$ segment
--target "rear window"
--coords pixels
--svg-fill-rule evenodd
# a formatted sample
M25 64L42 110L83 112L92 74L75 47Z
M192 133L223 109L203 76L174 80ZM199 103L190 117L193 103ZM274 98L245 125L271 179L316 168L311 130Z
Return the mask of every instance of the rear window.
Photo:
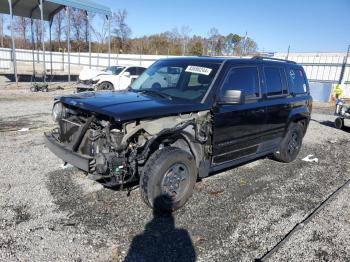
M288 91L284 83L285 81L286 80L283 81L284 74L284 70L282 68L274 67L265 67L264 69L265 79L266 77L267 95L270 96L283 95L288 93Z
M292 93L297 94L302 94L307 92L307 86L305 78L302 70L300 69L289 69L288 74L288 80L290 88Z

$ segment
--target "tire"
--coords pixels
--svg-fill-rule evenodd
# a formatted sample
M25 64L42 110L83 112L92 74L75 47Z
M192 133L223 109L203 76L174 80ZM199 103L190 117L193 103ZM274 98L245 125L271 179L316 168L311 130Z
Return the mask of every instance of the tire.
M172 212L184 206L193 193L193 189L196 182L198 170L193 156L187 152L178 148L172 147L167 147L153 153L144 166L140 179L140 194L143 201L150 207L157 211L166 212Z
M160 90L161 88L161 84L157 82L153 84L152 85L151 89Z
M38 90L36 86L32 86L31 88L30 86L30 91L33 92L37 92Z
M336 118L334 123L335 127L335 128L340 129L342 129L344 126L344 119L343 119L339 117L337 118Z
M44 87L42 90L42 92L48 92L48 90L49 92L48 87Z
M279 150L274 153L273 158L278 161L285 163L289 163L295 160L299 153L302 144L303 134L303 128L301 124L297 123L291 123L284 138L283 139L280 144L278 149Z
M110 82L102 82L102 83L98 85L97 90L99 91L104 90L108 90L113 91L114 89L114 87L112 83Z

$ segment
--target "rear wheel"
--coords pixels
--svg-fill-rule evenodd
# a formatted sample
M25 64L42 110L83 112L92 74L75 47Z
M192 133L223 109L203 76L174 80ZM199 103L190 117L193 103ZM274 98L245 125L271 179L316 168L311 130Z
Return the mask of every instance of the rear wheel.
M334 123L335 124L335 128L340 129L342 129L344 126L344 119L343 119L339 117L337 118L336 119Z
M197 170L194 158L191 154L178 148L170 147L165 148L157 151L151 155L144 168L140 180L140 191L143 201L150 207L159 211L174 211L185 205L188 200L192 195L197 176Z
M298 155L301 148L303 136L303 128L301 124L297 123L291 123L285 136L281 142L278 150L274 154L274 159L281 162L288 163L289 163L295 160Z

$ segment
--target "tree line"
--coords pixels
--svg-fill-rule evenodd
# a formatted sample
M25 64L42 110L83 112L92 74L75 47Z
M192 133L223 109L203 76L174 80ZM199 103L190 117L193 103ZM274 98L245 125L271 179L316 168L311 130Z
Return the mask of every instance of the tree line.
M257 54L257 43L247 35L243 36L233 33L226 35L222 35L217 28L211 28L206 37L191 34L193 30L188 26L184 26L160 33L141 37L132 37L132 31L127 22L127 18L128 14L126 10L119 10L113 14L109 21L94 14L90 13L86 14L85 11L71 8L70 11L70 28L71 52L87 52L89 49L88 41L91 36L92 41L91 48L93 52L108 52L108 40L109 22L111 27L111 53L128 54L169 55L198 55L221 56L237 56ZM45 44L46 50L50 50L49 41L48 42L49 28L48 23L45 23L44 35L41 30L41 20L35 20L31 22L30 18L14 17L14 27L16 47L24 49L42 49L42 39L45 38ZM52 27L52 51L66 51L67 45L66 41L68 33L68 21L66 11L63 10L54 17ZM10 36L4 32L9 31L9 27L5 28L5 15L0 15L0 47L11 47L11 43ZM32 40L31 28L34 31Z

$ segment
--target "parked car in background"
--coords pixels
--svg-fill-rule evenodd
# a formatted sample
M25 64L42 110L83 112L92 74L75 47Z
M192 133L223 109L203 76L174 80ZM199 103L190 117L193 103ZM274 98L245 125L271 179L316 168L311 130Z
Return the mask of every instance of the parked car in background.
M81 72L79 76L79 82L77 88L77 92L91 91L106 90L124 90L147 69L139 66L112 66L107 68L104 70L94 70L85 68Z

